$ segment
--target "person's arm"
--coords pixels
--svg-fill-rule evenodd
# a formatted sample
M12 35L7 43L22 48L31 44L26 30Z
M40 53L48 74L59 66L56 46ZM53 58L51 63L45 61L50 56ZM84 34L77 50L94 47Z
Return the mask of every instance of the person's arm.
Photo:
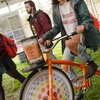
M46 15L42 13L39 13L38 16L38 20L39 22L42 26L45 33L49 31L51 28L52 30L52 26L48 19ZM50 37L47 41L47 38L44 43L45 46L50 46L52 38Z
M58 18L54 12L53 10L53 21L54 25L52 29L45 33L42 37L42 38L44 41L48 39L53 39L60 31L60 27L61 29L59 19Z
M85 2L84 1L78 5L78 11L79 9L78 13L79 11L79 16L80 16L82 21L81 25L83 25L85 30L91 29L90 28L92 24L93 26L93 20L90 15L90 13Z

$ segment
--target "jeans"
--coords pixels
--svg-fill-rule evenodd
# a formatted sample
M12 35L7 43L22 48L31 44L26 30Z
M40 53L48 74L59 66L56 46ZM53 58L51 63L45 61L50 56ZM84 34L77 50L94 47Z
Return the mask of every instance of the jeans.
M80 42L78 44L78 49L77 47L78 52L78 56L83 62L92 61L92 59L90 55L86 53L86 46L85 45L87 44L85 39L83 35L81 35L80 38Z

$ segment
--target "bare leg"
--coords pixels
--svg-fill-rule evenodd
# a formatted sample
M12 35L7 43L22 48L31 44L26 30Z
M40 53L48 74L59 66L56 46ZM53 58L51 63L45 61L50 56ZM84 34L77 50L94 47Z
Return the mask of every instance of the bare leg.
M71 39L65 41L67 42L65 42L67 47L74 53L77 55L78 53L78 49L77 51L78 44L80 41L80 34L78 34L71 37Z
M66 74L68 71L68 65L61 65L62 72L63 70Z
M67 74L71 81L73 79L77 76L76 74L72 68L72 66L67 65L63 65L62 63L61 68L66 74ZM66 47L64 51L62 59L64 60L68 60L73 61L75 57L75 56L71 54L69 49Z
M63 57L61 58L64 60L68 60L73 61L75 56L73 55L71 55L70 50L70 49L66 47L63 53ZM65 65L63 64L62 63L61 68L65 73L67 73L70 66L69 65Z

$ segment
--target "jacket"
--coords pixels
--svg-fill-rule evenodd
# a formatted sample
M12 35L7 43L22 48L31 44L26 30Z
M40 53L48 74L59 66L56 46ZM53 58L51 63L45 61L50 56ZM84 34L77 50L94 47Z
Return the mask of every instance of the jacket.
M30 27L34 35L34 33L32 29L32 24L34 27L37 34L38 38L40 38L47 32L52 28L52 25L49 23L49 21L48 21L47 17L43 13L38 13L38 11L35 12L33 17L31 15L29 16L28 20L30 24ZM37 14L37 17L36 17L36 14ZM38 13L38 14L37 13Z
M87 42L92 48L95 52L98 48L99 46L99 42L100 38L99 40L100 35L99 31L96 29L93 23L93 20L90 16L90 12L88 10L86 3L85 4L84 0L71 0L71 3L75 12L77 20L78 20L78 24L80 25L84 25L85 29L83 33L82 33L84 36ZM59 10L59 5L55 5L52 7L53 11L53 17L54 27L48 32L43 36L41 37L45 40L48 39L52 38L51 39L55 37L59 32L60 32L64 33L62 35L62 37L65 33L61 20L61 18Z

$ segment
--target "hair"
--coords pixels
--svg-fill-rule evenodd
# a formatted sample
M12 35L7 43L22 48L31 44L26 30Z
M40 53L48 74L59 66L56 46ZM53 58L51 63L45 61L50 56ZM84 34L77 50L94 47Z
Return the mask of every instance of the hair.
M52 5L56 5L60 3L59 2L58 0L52 0Z
M36 10L35 3L33 1L29 0L27 1L25 1L24 4L28 4L32 7L33 7L36 12Z

